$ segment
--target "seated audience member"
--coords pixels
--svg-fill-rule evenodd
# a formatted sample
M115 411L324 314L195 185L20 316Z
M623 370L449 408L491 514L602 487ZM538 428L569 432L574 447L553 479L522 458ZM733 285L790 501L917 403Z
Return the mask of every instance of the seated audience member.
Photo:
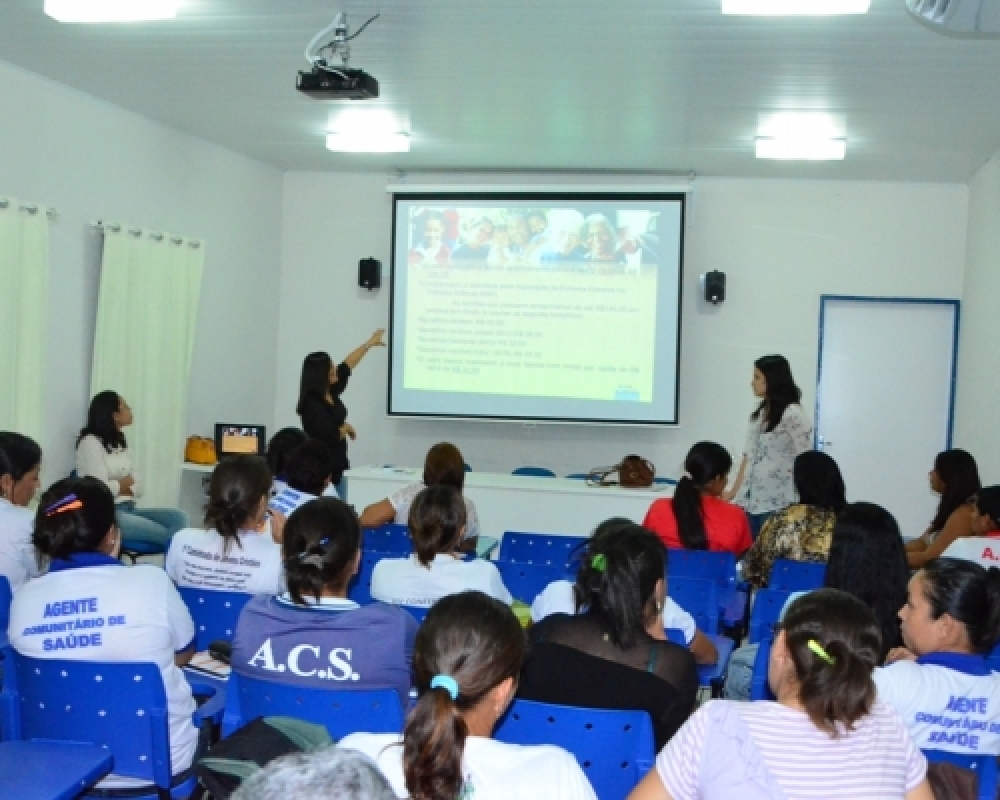
M155 663L161 671L167 704L171 765L175 775L189 769L198 744L198 733L191 720L196 707L189 685L179 667L187 663L193 654L195 632L192 618L173 584L159 567L144 564L126 568L118 559L122 536L116 524L114 497L102 481L86 477L59 480L42 495L34 526L33 541L38 550L51 560L48 573L23 585L14 595L10 618L10 641L18 653L35 658L90 661ZM120 624L70 633L40 633L52 620L48 613L49 606L74 598L90 598L89 602L76 604L74 614L59 616L60 623L89 622L98 614L100 619L116 618ZM127 786L143 782L113 775L99 784L102 788Z
M137 508L135 500L142 496L142 485L135 471L133 458L122 429L133 423L133 413L123 397L112 391L102 391L92 399L86 425L81 431L76 444L76 470L80 477L93 476L106 484L115 498L118 525L125 540L149 542L167 548L174 534L189 524L188 515L177 508Z
M810 562L826 562L836 517L846 504L846 491L839 467L831 457L820 451L806 451L796 457L793 467L793 479L799 502L773 514L764 524L759 536L745 556L743 563L743 578L758 588L767 586L774 562L779 559Z
M930 489L941 496L935 516L927 530L918 538L908 542L906 546L908 561L911 568L918 568L941 555L955 540L973 535L972 518L973 498L981 487L977 465L972 455L962 449L953 449L939 453L935 459L933 470L929 474Z
M770 654L768 681L778 701L736 703L726 700L711 701L697 711L658 755L655 766L629 796L629 800L756 800L783 798L798 800L869 800L873 798L905 798L909 800L933 800L926 777L927 763L895 711L878 697L871 675L880 650L879 629L871 613L860 600L837 590L821 589L798 598L788 610Z
M838 515L834 527L824 584L826 588L842 590L862 601L873 613L881 634L881 646L878 663L883 663L889 651L901 644L898 610L906 598L909 573L901 534L895 518L885 508L869 503L854 503L846 506ZM736 700L749 700L751 676L758 646L754 644L739 648L733 653L727 673L726 697ZM792 594L791 601L805 592Z
M362 527L375 527L389 523L407 524L410 507L417 494L425 488L437 486L451 486L459 492L463 491L465 476L465 463L461 452L452 444L445 442L434 445L426 454L422 481L402 488L389 497L365 508L361 515ZM473 551L481 531L476 508L472 500L463 497L466 510L467 528L460 550Z
M688 647L698 664L711 665L718 661L718 653L714 643L698 630L694 619L667 595L662 615L662 624L665 629L680 630ZM579 602L573 582L559 579L549 584L532 602L531 611L532 622L536 623L548 616L557 613L574 615L586 611L586 607ZM603 536L612 531L635 525L631 521L623 518L613 518L601 523L594 532L594 536Z
M968 560L976 562L987 569L992 566L1000 566L1000 485L982 488L973 499L971 515L971 523L972 535L968 537L961 537L952 542L944 552L943 556Z
M594 791L573 756L555 746L523 746L497 742L491 738L494 727L513 699L525 651L525 637L516 616L501 603L481 593L472 591L445 597L432 608L417 634L413 662L414 676L419 698L407 719L403 735L356 733L343 738L339 744L341 750L357 750L374 759L400 799L423 800L482 797L497 800L523 800L530 797L551 800L597 800Z
M332 458L329 448L322 441L310 439L297 446L288 453L285 459L286 486L270 500L270 509L279 511L287 516L298 508L320 496L340 497L333 488L330 495L332 474L330 465Z
M395 792L372 760L358 752L331 746L308 752L294 753L276 758L243 782L238 790L231 796L231 800L355 800L396 800Z
M6 577L13 592L28 580L40 574L38 554L32 542L32 532L34 525L34 514L27 507L32 501L39 486L39 474L42 454L39 445L28 437L12 432L0 432L0 576Z
M263 457L242 455L225 458L212 472L205 521L208 530L189 528L175 534L166 556L165 569L178 586L262 594L277 594L283 591L282 564L280 544L284 518L280 512L268 512L271 476Z
M298 446L309 439L301 429L293 427L286 427L273 435L268 444L265 458L273 479L272 493L276 494L286 487L286 460L289 453Z
M591 538L577 576L576 595L583 614L551 614L530 629L531 651L522 671L519 696L543 702L594 708L647 710L652 719L656 741L663 746L693 711L699 683L694 658L685 647L667 641L662 621L666 597L666 550L657 536L635 524L613 528Z
M944 750L969 755L1000 755L1000 674L992 673L985 657L1000 641L1000 570L994 567L988 570L973 562L941 557L931 562L910 579L907 601L900 610L904 646L888 653L888 666L876 670L874 678L880 697L897 710L920 748Z
M732 465L731 457L724 447L712 442L699 442L692 447L684 462L685 473L678 482L673 497L655 500L650 507L643 522L644 527L656 533L668 548L733 552L738 558L751 546L752 538L748 519L743 509L722 499Z
M464 561L458 551L466 525L466 505L460 493L450 486L441 485L421 490L413 500L409 510L408 524L415 552L407 558L382 560L377 563L372 574L371 595L374 599L398 605L429 607L444 596L471 589L479 590L509 605L512 599L497 569L490 561L479 559Z
M412 617L401 609L380 603L362 607L347 598L347 586L359 567L361 532L355 512L338 498L318 498L293 512L284 526L282 549L287 592L275 597L256 596L242 611L235 633L231 663L235 672L276 682L321 688L396 688L405 704L410 687L410 663L417 626Z

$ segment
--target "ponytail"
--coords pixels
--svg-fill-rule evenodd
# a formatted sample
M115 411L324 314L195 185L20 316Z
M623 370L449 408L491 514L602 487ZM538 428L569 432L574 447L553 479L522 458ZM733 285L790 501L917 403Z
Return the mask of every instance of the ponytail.
M305 503L289 516L284 529L282 548L286 585L294 603L305 605L307 596L319 600L325 588L339 593L345 590L352 576L361 543L360 523L353 509L338 498L320 497Z
M684 462L685 473L676 486L671 505L676 520L679 538L685 549L694 550L708 550L707 534L703 518L702 493L705 487L713 481L728 474L732 467L732 458L726 449L720 445L712 442L699 442L692 447Z
M238 534L258 513L262 499L268 495L272 480L266 461L260 456L239 455L226 458L213 470L210 483L209 498L205 512L205 524L219 533L224 539L226 553L233 542L239 544Z
M458 798L463 783L462 760L468 728L459 711L458 699L454 699L444 690L426 690L409 714L404 731L404 745L403 758L405 783L412 800L438 800L442 798Z

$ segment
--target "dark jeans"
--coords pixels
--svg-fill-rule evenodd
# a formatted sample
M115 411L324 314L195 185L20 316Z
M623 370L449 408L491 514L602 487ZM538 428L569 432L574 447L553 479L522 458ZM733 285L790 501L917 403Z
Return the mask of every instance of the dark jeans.
M749 521L753 540L756 541L763 526L768 519L772 516L774 512L766 512L759 514L747 514Z

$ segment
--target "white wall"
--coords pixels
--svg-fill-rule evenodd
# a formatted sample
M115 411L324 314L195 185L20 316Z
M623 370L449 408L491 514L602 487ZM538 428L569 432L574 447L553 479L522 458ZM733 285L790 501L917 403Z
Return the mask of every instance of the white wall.
M275 400L271 378L276 351L278 271L281 247L280 232L282 177L280 171L0 62L0 104L6 111L0 130L0 194L58 208L59 216L50 227L51 292L44 477L48 481L72 469L75 435L84 422L89 390L90 366L101 241L89 224L96 219L108 219L205 239L207 251L189 395L188 430L211 435L213 423L222 417L271 424Z
M1000 317L1000 157L995 157L977 173L970 185L968 225L967 261L962 311L955 445L967 449L975 455L984 485L1000 484L1000 428L997 416L997 400L1000 389L1000 350L997 346L998 324Z
M419 465L428 446L438 440L454 440L476 471L505 471L522 464L548 465L560 474L611 463L634 451L653 459L661 474L676 475L689 445L704 438L724 443L737 458L742 449L747 415L754 405L749 386L753 359L776 351L789 357L810 413L814 405L820 293L962 297L968 188L958 185L722 180L698 180L696 185L686 237L680 428L660 430L387 419L385 415L386 359L384 351L370 353L357 371L344 398L360 438L351 445L352 463ZM297 424L294 409L301 358L312 349L325 349L339 359L388 319L389 288L370 293L357 286L357 260L370 255L382 260L388 277L391 227L391 201L385 175L290 173L285 175L281 301L275 417L277 425ZM727 272L727 301L716 309L698 301L698 275L714 268ZM440 184L443 178L420 176L419 182Z

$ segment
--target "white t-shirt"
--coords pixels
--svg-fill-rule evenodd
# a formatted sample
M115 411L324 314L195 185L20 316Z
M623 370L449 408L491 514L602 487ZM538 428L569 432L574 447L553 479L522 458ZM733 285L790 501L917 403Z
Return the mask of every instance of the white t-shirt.
M196 706L184 674L174 663L175 654L194 644L195 630L190 614L174 585L159 567L147 565L128 567L106 563L111 559L87 552L80 557L98 565L59 569L60 562L55 562L50 572L23 585L14 596L10 618L10 641L18 652L29 657L92 661L156 663L161 672L167 701L172 770L175 774L189 768L199 737L191 719ZM101 787L142 785L142 781L116 776L101 781ZM102 620L100 628L75 629L80 620ZM71 637L74 647L65 647Z
M380 560L372 572L371 595L373 599L396 605L406 605L418 607L430 607L441 597L469 590L478 590L510 605L513 599L503 583L500 573L491 562L479 559L466 562L449 554L438 554L427 568L418 561L415 553L406 558Z
M103 481L114 495L116 503L132 501L142 496L142 485L134 473L131 455L127 447L113 450L110 454L95 435L87 435L80 440L76 452L76 469L80 477L93 477ZM134 482L131 488L132 495L121 495L119 480L129 476L133 477Z
M986 569L993 567L1000 567L1000 537L959 537L943 552L942 557L958 558L978 563Z
M576 614L576 606L573 585L570 581L559 580L551 583L536 597L531 606L532 621L537 623L545 617L555 613ZM697 631L697 627L693 617L676 604L671 598L667 596L663 611L663 627L677 629L683 633L685 641L689 646Z
M923 656L917 661L904 660L876 669L873 676L880 698L891 705L901 716L917 746L923 749L936 749L968 755L1000 755L1000 673L991 673L982 656L947 653L936 653Z
M586 776L572 755L561 748L549 745L527 746L516 745L476 736L466 738L463 761L464 780L467 788L460 796L478 800L525 800L529 798L543 798L547 800L596 800L596 795ZM402 740L397 734L354 733L341 740L338 747L358 751L375 761L399 798L408 798L402 764Z
M407 525L411 505L417 494L427 487L422 483L408 485L394 493L387 499L397 514L393 520L395 524ZM463 496L467 518L464 539L475 538L479 536L481 532L477 511L475 506L471 499Z
M240 531L239 544L232 542L226 552L226 541L217 531L188 528L180 531L173 536L165 561L166 572L178 586L263 594L280 594L284 589L281 547L268 532L256 532Z
M0 497L0 574L8 579L12 591L15 591L29 579L40 575L35 549L32 543L34 515L30 510L13 504Z

